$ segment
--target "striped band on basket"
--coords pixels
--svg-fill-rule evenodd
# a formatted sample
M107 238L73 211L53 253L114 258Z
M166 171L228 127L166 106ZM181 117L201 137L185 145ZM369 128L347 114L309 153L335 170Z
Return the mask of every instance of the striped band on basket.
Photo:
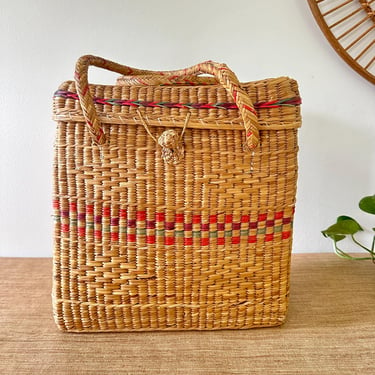
M145 107L160 108L176 108L199 109L223 109L230 110L234 109L238 110L236 103L229 102L207 103L188 103L166 102L164 101L160 102L137 100L108 99L95 97L93 99L96 104L115 106ZM292 97L285 99L254 103L254 107L258 110L260 109L275 108L289 106L296 106L301 104L301 97ZM54 95L54 99L59 97L68 99L79 100L79 98L76 93L64 90L57 90Z
M292 231L294 208L288 208L282 211L263 213L254 212L218 213L211 212L206 214L190 212L181 213L159 212L148 213L144 210L132 210L124 208L95 207L91 204L86 205L83 210L78 211L76 202L70 203L67 209L61 209L59 199L53 202L56 225L59 225L62 235L75 235L79 238L91 238L98 241L105 241L135 244L182 245L186 246L193 245L207 246L214 245L224 245L247 244L255 243L259 241L269 242L277 238L282 240L290 238Z

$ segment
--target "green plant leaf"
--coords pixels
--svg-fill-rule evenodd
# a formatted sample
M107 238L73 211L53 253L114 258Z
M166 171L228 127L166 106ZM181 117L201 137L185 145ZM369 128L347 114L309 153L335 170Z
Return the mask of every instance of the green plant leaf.
M345 226L346 224L347 228L351 227L351 230L355 230L355 232L350 234L353 234L359 231L363 231L364 230L358 222L354 219L348 216L346 216L342 215L337 218L337 223L341 223L345 221L347 222L344 224Z
M341 217L340 215L337 219L337 223L338 222L342 221L347 220L357 221L351 217L343 215Z
M359 203L359 208L363 211L371 214L375 214L375 195L371 196L367 196L361 199Z
M336 242L338 242L342 240L346 237L345 235L337 234L335 234L326 230L324 231L322 231L323 236L327 238L330 238Z
M346 216L341 216L337 218L337 222L322 232L324 235L336 240L337 241L343 239L347 235L353 235L358 232L363 230L357 221L350 217Z

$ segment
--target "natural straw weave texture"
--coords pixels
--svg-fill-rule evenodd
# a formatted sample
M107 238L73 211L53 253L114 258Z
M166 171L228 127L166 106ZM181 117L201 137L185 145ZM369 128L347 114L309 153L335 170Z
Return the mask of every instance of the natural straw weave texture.
M288 304L290 259L297 174L297 129L301 123L297 81L284 77L240 84L232 71L224 64L206 62L184 70L169 72L153 72L134 69L92 56L84 56L77 61L75 80L62 83L54 97L54 118L57 122L54 170L54 203L55 229L53 305L56 323L60 329L70 331L190 330L236 329L280 325L285 319ZM91 64L123 74L116 85L88 85L87 70ZM197 77L200 73L212 74L215 78Z

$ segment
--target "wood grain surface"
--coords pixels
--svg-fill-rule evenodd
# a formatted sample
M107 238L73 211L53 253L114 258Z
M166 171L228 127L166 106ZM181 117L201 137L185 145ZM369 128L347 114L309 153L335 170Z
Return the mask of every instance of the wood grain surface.
M353 262L342 260L331 254L297 254L292 257L291 294L287 323L280 327L237 331L177 332L124 333L75 334L59 332L53 321L51 306L51 278L52 260L44 258L0 258L0 374L182 374L218 374L222 375L243 374L375 374L375 266L370 262Z

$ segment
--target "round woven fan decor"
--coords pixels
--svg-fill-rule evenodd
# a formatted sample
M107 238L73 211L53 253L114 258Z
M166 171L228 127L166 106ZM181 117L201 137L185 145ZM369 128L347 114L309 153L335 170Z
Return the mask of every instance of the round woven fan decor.
M308 0L313 16L327 39L338 54L358 73L375 85L375 0Z

